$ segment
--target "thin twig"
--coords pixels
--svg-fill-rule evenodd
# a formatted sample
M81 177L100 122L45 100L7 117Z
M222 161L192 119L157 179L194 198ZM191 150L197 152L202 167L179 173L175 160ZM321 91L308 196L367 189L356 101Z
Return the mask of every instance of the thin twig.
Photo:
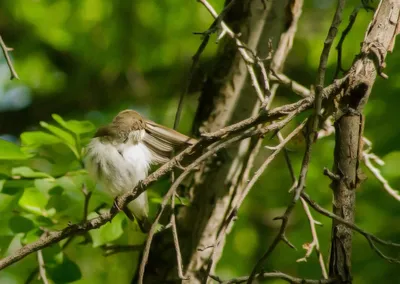
M10 57L8 53L14 49L7 47L3 40L1 36L0 37L0 45L3 52L3 54L6 59L7 64L9 68L11 74L10 79L12 80L15 78L19 80L19 77L14 67Z
M311 135L314 135L313 140L315 140L319 123L319 119L321 115L322 101L322 93L324 86L326 69L330 51L334 40L337 34L338 29L341 22L346 0L338 0L336 9L334 17L327 36L324 42L324 47L320 57L320 61L318 69L318 73L315 86L316 92L314 122Z
M38 250L37 253L38 264L39 269L39 273L40 277L44 284L49 284L49 282L46 275L45 265L43 257L42 250Z
M318 236L316 230L316 224L321 224L313 218L308 205L305 200L301 197L301 199L302 205L309 221L311 233L313 239L311 243L306 246L307 251L304 257L300 259L297 260L297 262L303 261L307 261L313 250L315 248L322 274L324 278L324 279L328 279L328 275L322 253L321 253L320 249Z
M391 187L391 186L387 179L382 175L380 171L373 163L374 161L378 166L382 166L384 165L384 161L378 157L378 156L373 153L371 153L372 145L372 144L367 138L363 137L363 141L368 147L362 154L362 158L364 162L367 167L375 177L383 186L384 188L388 193L390 195L398 201L400 201L400 195L399 191Z
M203 162L217 153L217 152L231 144L253 136L267 133L274 130L280 129L289 123L295 116L292 112L292 115L288 115L288 117L274 124L253 130L249 130L238 134L230 139L217 142L206 152L185 168L183 172L176 180L164 196L161 206L153 223L147 238L141 264L139 270L139 279L138 283L142 284L145 270L150 251L151 244L158 224L162 214L168 202L175 192L180 183L184 180L188 174ZM177 156L168 163L166 165L170 163L179 157L188 150L186 150ZM143 186L146 182L154 173L143 181ZM125 193L121 198L131 195L129 193ZM143 190L138 190L139 194L144 191ZM119 199L118 197L116 201L118 205ZM195 147L195 145L188 148L189 149ZM201 144L201 140L198 144Z
M297 262L303 261L307 261L307 259L311 254L314 248L316 252L324 279L328 279L328 275L326 270L326 266L324 261L323 256L320 250L318 237L315 225L320 223L315 220L312 215L307 204L301 196L302 205L310 224L310 228L313 239L311 243L306 245L307 250L306 255L302 258L297 260ZM288 191L290 192L297 187L298 182L296 177L294 171L289 155L288 151L284 148L285 161L286 161L293 184L292 188ZM280 142L284 141L281 133L278 133L278 137Z
M203 35L203 40L195 54L192 58L192 64L190 68L186 86L184 90L181 94L179 100L177 109L175 117L173 129L177 129L179 124L183 106L184 99L188 91L192 81L195 69L196 69L201 55L205 49L209 41L211 34L217 30L217 26L219 25L226 14L231 8L236 0L234 0L229 3L215 19L207 31L201 34Z
M41 236L38 240L24 246L12 254L0 260L0 270L18 261L32 253L65 239L75 235L83 234L89 231L100 227L113 219L119 211L118 208L124 208L124 206L136 198L150 185L174 169L186 156L200 153L215 141L227 142L222 146L226 146L243 139L256 135L264 135L270 131L274 131L280 129L293 119L297 115L311 108L313 104L314 98L310 96L296 103L280 107L273 109L267 113L262 109L256 119L250 118L212 133L209 133L196 144L187 148L168 162L155 171L134 188L128 191L116 199L114 207L109 212L104 212L97 217L82 223L76 224L71 224L62 230L58 231L53 231ZM348 78L337 80L332 84L324 89L324 97L329 98ZM262 129L256 130L247 130L258 124L275 121ZM229 140L227 136L237 135L238 131L244 131L241 135ZM277 121L276 120L283 117L287 117L285 119Z
M291 79L285 75L276 73L273 69L269 70L271 71L269 77L271 81L277 82L289 88L296 94L304 98L309 96L312 95L311 90L307 88L299 83Z
M303 128L305 124L306 120L298 126L277 146L275 148L274 152L269 155L268 157L260 167L255 173L241 194L238 200L236 205L232 208L226 220L223 224L220 230L221 231L216 241L214 246L212 255L210 259L210 263L208 266L208 274L212 270L213 266L214 260L218 251L218 247L222 239L225 235L228 228L237 215L237 213L243 202L245 198L258 180L270 164L281 151L289 141L299 133Z
M307 203L314 209L321 214L337 221L343 224L348 227L364 236L368 241L371 247L376 253L387 261L400 264L400 259L391 258L382 253L376 246L374 242L378 243L382 245L395 247L400 249L400 244L389 241L386 241L377 237L374 235L367 232L359 227L355 224L348 221L323 208L310 198L307 194L303 192L302 196Z
M255 275L254 278L262 280L265 279L281 279L290 283L295 284L325 284L334 283L338 280L334 279L321 279L317 280L300 278L294 277L288 274L276 271L274 272L268 272L260 273ZM219 283L223 284L244 283L248 281L250 277L248 276L241 277L228 280L224 281L219 278L220 277L210 275L210 277Z
M283 215L276 218L282 221L279 232L267 250L258 261L254 267L247 282L251 284L256 274L261 270L262 266L266 260L274 250L280 241L283 241L292 247L285 234L289 218L305 187L306 181L312 150L312 146L317 137L317 131L319 124L319 119L321 115L325 77L327 62L332 44L337 32L338 27L340 23L346 0L338 0L338 4L336 10L332 23L325 41L323 50L321 54L316 83L316 90L314 106L314 112L313 119L309 123L306 135L306 147L302 162L298 184L295 190L291 201Z
M355 8L349 17L349 22L347 26L343 31L339 41L336 47L337 52L337 54L338 52L336 69L333 80L337 78L339 74L339 72L343 72L344 70L342 66L342 47L345 39L348 34L352 28L356 20L359 11L363 6L363 4L360 4L359 6Z
M88 211L90 199L92 195L92 193L90 190L89 192L85 183L82 186L82 190L81 190L84 196L84 204L82 221L81 221L82 223L87 221ZM72 242L76 236L74 235L73 235L63 244L62 248L63 250L67 248Z
M178 234L176 222L175 209L175 194L173 194L171 198L171 208L172 214L171 212L170 222L171 224L173 237L176 254L177 262L178 277L182 280L187 280L191 278L189 278L184 276L183 270L182 257L180 249Z
M254 70L253 66L256 62L260 62L262 60L254 59L253 53L252 51L250 56L248 52L249 49L238 37L226 24L222 19L221 22L222 34L228 34L231 38L235 40L239 52L246 65L248 71L254 88L261 103L265 105L264 98L264 94L262 88L261 88ZM210 13L214 18L219 18L217 13L212 6L207 0L198 0Z

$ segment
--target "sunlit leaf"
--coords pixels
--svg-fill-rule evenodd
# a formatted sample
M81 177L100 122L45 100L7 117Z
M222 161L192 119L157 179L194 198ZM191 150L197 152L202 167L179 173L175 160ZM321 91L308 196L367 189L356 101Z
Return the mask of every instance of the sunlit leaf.
M2 139L0 139L0 160L23 160L29 158L26 154L21 151L20 147L12 143Z
M17 167L12 169L12 175L15 176L21 176L27 178L49 178L53 179L53 177L47 173L35 171L28 167L24 167Z
M25 234L25 235L21 240L23 244L28 244L38 240L42 234L44 232L38 228L34 228Z
M7 251L8 248L10 244L13 239L13 236L0 236L0 256L4 256Z
M75 155L78 159L80 157L79 152L76 147L75 139L74 139L73 135L66 131L60 128L42 121L40 124L42 127L48 130L63 140L65 143L71 150Z
M119 238L123 233L122 224L123 219L124 221L124 215L122 214L118 214L111 222L107 223L98 229L92 230L89 232L92 238L93 242L93 247L98 247L105 244L113 241ZM89 218L93 218L96 217L96 214L91 214L90 213Z
M40 191L36 188L26 188L24 191L23 195L20 199L18 204L23 208L26 210L35 214L42 215L45 211L45 207L47 203L47 199L45 195Z
M30 146L34 145L36 146L45 145L49 145L63 142L60 138L54 135L41 131L32 131L30 132L25 132L21 134L21 140L23 145L26 146Z
M43 193L47 193L50 194L50 192L53 188L57 186L56 180L55 179L51 179L46 178L42 179L35 179L34 182L34 186L38 189Z
M60 128L42 121L40 124L42 127L48 130L57 136L62 139L66 142L71 145L75 145L75 140L73 136L71 134Z
M8 212L14 209L17 205L19 200L23 194L23 190L19 190L19 191L12 195L1 193L0 194L0 211L3 215L4 213L2 212Z
M88 133L94 131L95 128L93 124L89 121L84 121L72 120L66 121L60 116L56 114L53 114L52 116L54 120L60 124L60 125L74 133L79 135L80 134Z

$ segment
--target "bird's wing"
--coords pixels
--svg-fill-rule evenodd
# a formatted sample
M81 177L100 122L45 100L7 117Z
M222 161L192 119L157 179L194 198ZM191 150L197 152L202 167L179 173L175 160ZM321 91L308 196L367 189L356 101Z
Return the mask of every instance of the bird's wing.
M161 164L166 162L170 159L172 154L174 150L178 150L183 146L187 145L191 145L197 142L197 140L189 137L174 130L163 126L151 121L146 120L146 133L143 140L145 144L150 150L153 156L153 162L157 164Z
M174 130L164 126L158 124L152 121L146 120L146 131L150 133L153 136L173 146L181 146L185 144L188 145L196 144L197 140L189 137Z

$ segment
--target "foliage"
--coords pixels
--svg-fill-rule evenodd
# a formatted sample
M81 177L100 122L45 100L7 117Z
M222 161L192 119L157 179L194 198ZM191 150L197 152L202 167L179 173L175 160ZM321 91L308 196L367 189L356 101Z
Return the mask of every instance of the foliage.
M93 183L87 176L86 171L82 168L83 162L84 146L92 135L95 128L90 121L65 120L59 115L53 114L54 123L40 122L43 130L25 132L21 134L21 147L4 140L0 140L0 160L4 161L1 165L1 179L0 204L2 229L0 235L1 257L5 256L9 251L36 240L47 231L64 228L70 222L76 223L82 221L84 197L83 188L89 185L93 190ZM67 283L79 280L82 274L78 265L64 253L66 243L54 245L43 250L48 277L56 283ZM124 215L120 214L111 223L89 233L94 248L119 239L122 235L126 224ZM93 210L104 202L110 202L109 198L99 190L95 190L89 209L91 213L86 217L91 218L98 214Z

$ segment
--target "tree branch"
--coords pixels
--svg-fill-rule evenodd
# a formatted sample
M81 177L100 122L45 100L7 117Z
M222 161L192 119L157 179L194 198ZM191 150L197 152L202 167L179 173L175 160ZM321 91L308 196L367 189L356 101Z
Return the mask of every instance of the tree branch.
M17 73L16 72L10 57L8 53L14 49L7 47L3 40L1 36L0 37L0 45L3 52L3 54L6 59L7 64L9 68L11 75L10 79L12 80L15 78L19 80L19 77Z

